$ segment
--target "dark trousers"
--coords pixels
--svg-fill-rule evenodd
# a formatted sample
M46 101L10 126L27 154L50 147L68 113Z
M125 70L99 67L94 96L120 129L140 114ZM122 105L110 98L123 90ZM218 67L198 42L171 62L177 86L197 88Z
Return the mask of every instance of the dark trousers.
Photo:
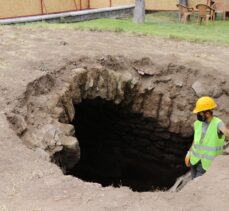
M202 164L200 160L199 162L194 165L191 164L190 168L191 166L191 171L192 179L196 178L197 177L202 176L206 171L202 168Z

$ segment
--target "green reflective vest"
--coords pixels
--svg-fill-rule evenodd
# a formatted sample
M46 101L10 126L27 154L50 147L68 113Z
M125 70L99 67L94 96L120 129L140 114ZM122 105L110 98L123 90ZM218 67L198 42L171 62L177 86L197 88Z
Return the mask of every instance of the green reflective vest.
M218 135L218 129L217 131L218 123L222 121L217 117L213 117L209 125L205 135L206 136L202 137L202 126L203 122L196 120L194 124L194 145L193 143L190 159L191 164L194 165L200 160L201 160L202 166L204 170L208 170L214 158L218 155L222 154L224 149L224 142L225 138L224 136L220 137Z

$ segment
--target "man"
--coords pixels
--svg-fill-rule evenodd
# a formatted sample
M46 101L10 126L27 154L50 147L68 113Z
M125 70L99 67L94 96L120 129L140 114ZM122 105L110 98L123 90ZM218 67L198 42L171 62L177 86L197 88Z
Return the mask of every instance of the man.
M224 146L225 136L229 137L229 129L225 125L222 120L214 116L212 110L218 107L214 100L210 97L205 96L198 99L196 106L193 113L197 114L197 119L194 124L194 140L192 145L186 156L185 160L185 164L191 167L192 178L195 178L204 174L209 168L214 158L218 155L223 154Z

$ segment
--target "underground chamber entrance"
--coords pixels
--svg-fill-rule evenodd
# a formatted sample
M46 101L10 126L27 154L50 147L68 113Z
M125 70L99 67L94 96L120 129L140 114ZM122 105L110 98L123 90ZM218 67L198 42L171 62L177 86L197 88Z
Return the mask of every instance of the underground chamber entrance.
M187 139L181 138L177 135L173 134L158 126L157 122L149 118L144 118L141 113L132 113L128 106L117 105L110 101L106 101L99 98L92 100L83 100L82 103L75 105L76 116L73 122L75 129L77 138L79 142L81 154L79 163L66 173L88 182L95 182L99 183L103 186L112 186L116 187L123 186L127 186L136 191L149 191L157 189L161 189L165 190L171 187L175 183L176 178L184 174L187 170L184 165L183 159L187 150L191 144L191 139Z

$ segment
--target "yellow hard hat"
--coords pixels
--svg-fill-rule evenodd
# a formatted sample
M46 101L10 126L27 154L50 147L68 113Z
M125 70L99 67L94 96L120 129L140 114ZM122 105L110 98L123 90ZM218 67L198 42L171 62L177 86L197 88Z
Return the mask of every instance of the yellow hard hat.
M194 108L193 113L197 113L202 111L211 110L217 107L217 105L213 98L207 96L203 96L205 97L202 97L197 100L195 110Z

